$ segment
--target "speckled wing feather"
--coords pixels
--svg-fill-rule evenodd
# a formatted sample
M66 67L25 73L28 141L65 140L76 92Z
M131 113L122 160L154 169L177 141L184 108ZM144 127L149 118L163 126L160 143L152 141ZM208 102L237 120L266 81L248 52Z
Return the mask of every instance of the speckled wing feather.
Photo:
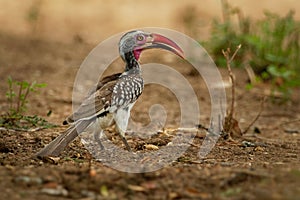
M112 106L114 106L118 108L125 108L136 101L141 94L144 86L143 79L140 74L131 73L133 74L128 74L120 76L120 77L114 88L113 92L112 101Z
M96 87L91 90L89 95L81 104L76 111L69 116L62 124L66 124L73 123L79 120L90 119L104 115L108 112L109 107L111 104L112 95L113 89L117 82L119 77L120 77L121 73L117 73L119 74L112 74L114 75L104 77L97 85Z

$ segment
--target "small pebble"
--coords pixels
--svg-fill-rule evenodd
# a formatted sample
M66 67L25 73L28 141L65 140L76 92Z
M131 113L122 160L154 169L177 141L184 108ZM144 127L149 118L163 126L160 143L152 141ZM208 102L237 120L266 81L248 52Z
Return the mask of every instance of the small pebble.
M264 151L264 148L259 146L254 149L256 151Z
M15 178L14 181L15 183L19 183L29 185L38 185L42 184L43 180L41 178L37 177L21 176L19 176Z
M63 186L58 185L57 188L43 188L41 191L42 193L53 196L66 196L68 195L68 191L62 187Z
M242 141L242 145L245 147L255 147L256 145L254 143L247 141Z

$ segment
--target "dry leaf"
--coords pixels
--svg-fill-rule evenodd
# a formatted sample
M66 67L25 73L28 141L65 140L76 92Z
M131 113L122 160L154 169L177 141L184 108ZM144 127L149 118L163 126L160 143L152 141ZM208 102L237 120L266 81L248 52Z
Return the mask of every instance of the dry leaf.
M60 157L56 157L46 156L48 157L43 157L42 160L47 163L55 164L59 164L58 163L60 159Z
M128 188L133 191L142 192L147 190L144 188L144 187L136 185L128 185Z
M143 146L148 150L157 150L160 148L158 146L151 144L147 144Z

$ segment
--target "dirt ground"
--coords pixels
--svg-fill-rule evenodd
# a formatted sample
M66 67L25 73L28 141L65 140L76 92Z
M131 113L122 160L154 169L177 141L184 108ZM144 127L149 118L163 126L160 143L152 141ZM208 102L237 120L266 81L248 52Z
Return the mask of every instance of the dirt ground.
M28 114L37 114L58 125L54 128L41 130L19 131L0 129L0 179L1 199L128 199L300 199L300 164L299 160L300 144L300 109L299 98L296 90L292 101L281 105L278 100L273 101L269 98L259 119L245 136L235 142L226 141L221 138L209 154L203 159L199 159L197 154L203 141L205 132L199 131L185 153L169 165L155 172L134 174L121 172L105 166L100 162L90 159L90 155L77 138L62 154L58 164L52 164L31 158L35 153L66 128L61 125L62 120L71 112L72 104L71 98L73 83L78 67L93 46L79 42L64 44L57 42L49 42L1 33L0 38L1 47L0 58L0 90L1 112L5 110L7 106L4 93L7 89L6 81L8 74L17 80L37 81L49 84L40 93L31 95ZM240 128L245 129L259 111L261 97L269 92L269 85L259 85L249 91L244 89L248 80L246 72L242 70L235 70L237 81L236 119L240 122ZM148 110L153 100L164 104L170 111L169 117L176 118L179 114L177 102L172 100L172 94L161 95L165 90L161 88L153 88L149 85L132 111L132 117L142 123L148 120ZM174 65L192 84L197 94L202 110L202 123L207 126L209 115L209 96L199 75L195 74L192 69L173 59L164 60L162 56L161 62ZM126 136L133 151L156 151L145 148L144 144L153 144L160 148L168 143L170 139L168 135L158 134L148 138L136 138L131 135ZM109 138L119 145L123 145L115 133L110 133ZM228 80L227 71L221 70L224 80ZM172 126L174 121L170 119L165 126ZM152 57L145 54L144 63ZM52 113L48 118L46 114L50 109Z

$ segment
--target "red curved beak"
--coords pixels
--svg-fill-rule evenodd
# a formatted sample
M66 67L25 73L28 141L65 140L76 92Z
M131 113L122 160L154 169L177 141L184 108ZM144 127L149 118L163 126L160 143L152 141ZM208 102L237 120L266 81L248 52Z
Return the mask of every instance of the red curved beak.
M184 53L183 51L175 42L168 38L159 34L152 33L150 36L152 39L152 44L147 48L160 48L165 49L172 52L180 57L184 59Z

